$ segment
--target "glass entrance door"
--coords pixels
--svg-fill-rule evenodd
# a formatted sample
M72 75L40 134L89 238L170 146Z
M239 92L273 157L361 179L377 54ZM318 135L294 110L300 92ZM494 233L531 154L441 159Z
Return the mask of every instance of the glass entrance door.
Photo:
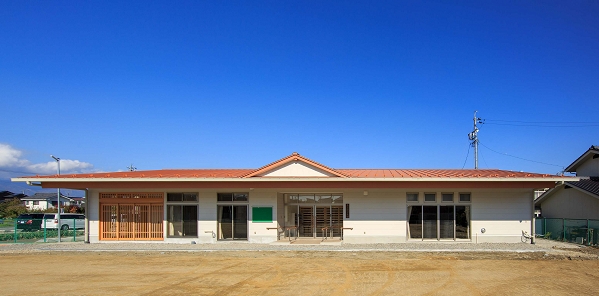
M298 224L299 237L314 237L314 206L304 207L300 206L299 209L298 221L297 226Z
M248 228L247 221L247 205L218 205L218 239L222 240L231 239L247 239Z

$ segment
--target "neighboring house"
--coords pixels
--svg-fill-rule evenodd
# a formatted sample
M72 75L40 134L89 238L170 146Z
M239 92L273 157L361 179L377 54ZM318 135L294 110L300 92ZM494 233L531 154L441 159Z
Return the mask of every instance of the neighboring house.
M17 198L19 199L26 196L26 195L19 193L18 194L8 191L1 191L0 194L0 202L11 200L15 198Z
M85 198L83 197L69 197L72 199L72 203L71 201L70 205L76 205L81 208L85 206Z
M579 181L567 181L549 190L535 200L535 205L541 208L541 215L545 218L588 219L599 219L599 146L592 146L584 153L565 169L565 172L575 173L580 179Z
M61 187L86 191L86 211L89 222L89 242L116 241L161 241L175 243L216 243L220 241L242 240L264 243L291 238L319 238L342 239L346 243L382 243L424 241L507 242L521 242L522 230L533 234L534 190L554 187L556 183L578 179L569 177L489 169L485 170L467 169L334 169L295 153L257 169L181 169L22 177L11 180L49 188Z
M36 193L32 196L21 197L21 200L28 209L29 210L45 210L49 208L56 208L57 204L57 193ZM72 199L61 194L60 201L61 206L68 205L72 204Z

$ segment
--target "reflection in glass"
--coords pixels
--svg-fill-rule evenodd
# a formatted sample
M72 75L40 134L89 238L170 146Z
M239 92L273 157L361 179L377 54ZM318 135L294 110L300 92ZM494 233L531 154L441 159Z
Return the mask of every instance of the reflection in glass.
M422 238L422 206L410 206L409 208L408 206L409 226L409 234L410 238Z
M454 206L440 206L440 239L454 239Z
M456 238L461 239L469 239L470 237L469 232L469 226L470 206L455 206L456 216Z
M426 239L437 239L437 206L423 206L423 237Z

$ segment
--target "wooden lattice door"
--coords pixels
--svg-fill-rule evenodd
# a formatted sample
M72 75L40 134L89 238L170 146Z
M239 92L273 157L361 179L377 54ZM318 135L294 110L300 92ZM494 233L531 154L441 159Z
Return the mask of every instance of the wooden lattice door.
M106 193L100 193L100 240L163 240L163 197L162 193L128 193L124 194Z

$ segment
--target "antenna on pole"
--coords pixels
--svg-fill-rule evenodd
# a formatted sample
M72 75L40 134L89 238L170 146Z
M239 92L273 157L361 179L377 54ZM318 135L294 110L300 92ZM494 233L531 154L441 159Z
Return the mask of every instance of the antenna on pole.
M472 140L471 144L474 148L474 169L478 169L478 145L479 141L477 135L479 130L477 126L477 124L483 124L484 120L480 118L477 117L477 111L474 112L473 123L473 130L472 132L468 134L469 140Z
M129 164L131 165L126 168L130 169L128 170L132 172L137 170L137 168L132 165L134 164Z

